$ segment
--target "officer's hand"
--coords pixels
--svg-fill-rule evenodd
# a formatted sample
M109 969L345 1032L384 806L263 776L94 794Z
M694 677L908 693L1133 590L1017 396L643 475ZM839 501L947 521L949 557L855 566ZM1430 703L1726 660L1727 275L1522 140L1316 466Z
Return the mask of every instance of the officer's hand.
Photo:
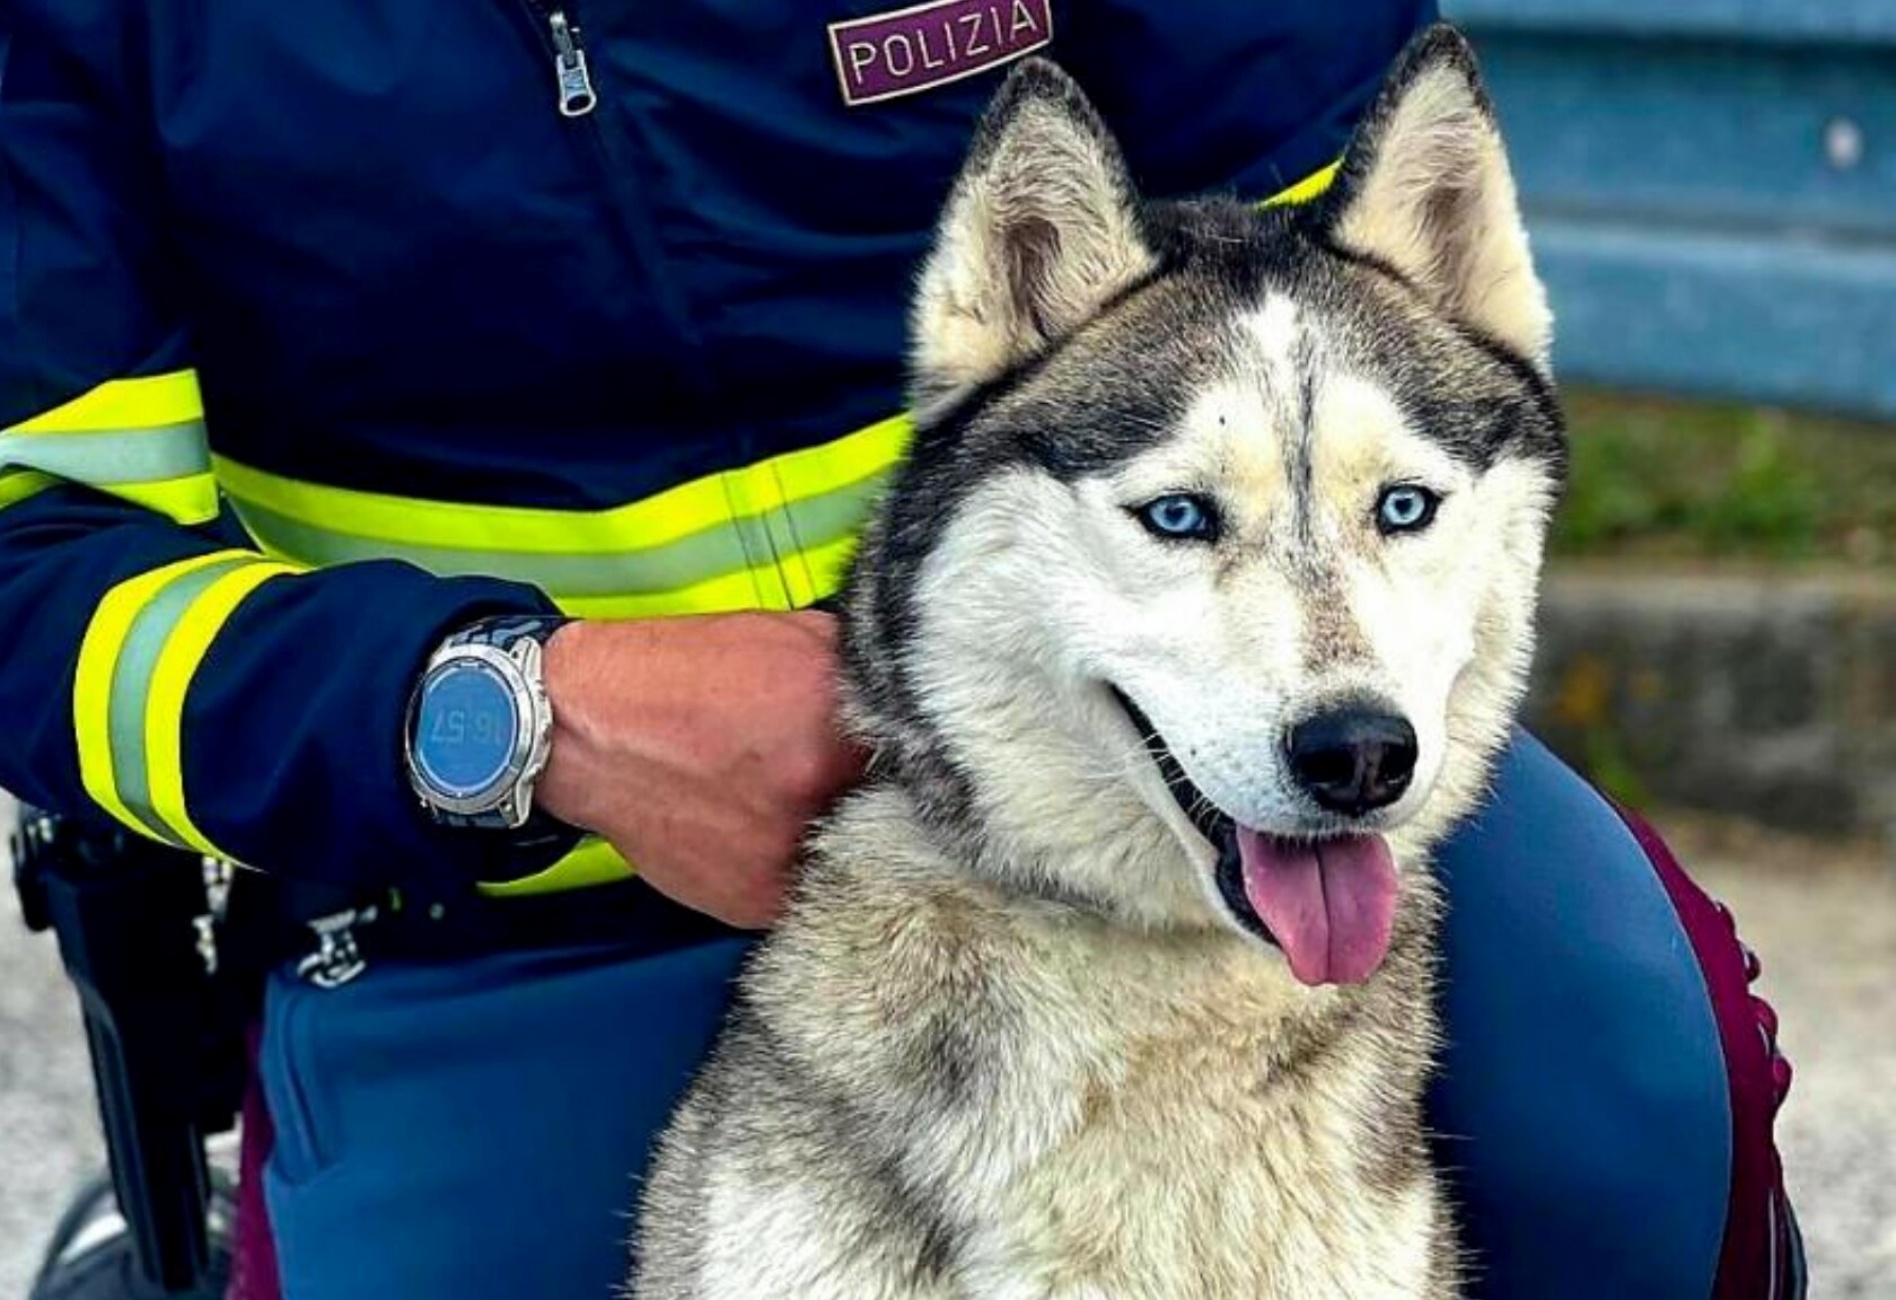
M837 732L836 623L828 614L736 614L623 622L577 622L560 629L546 647L545 677L555 722L549 762L537 786L536 803L555 817L608 838L662 893L742 928L764 928L778 916L799 840L812 820L861 775L862 757Z

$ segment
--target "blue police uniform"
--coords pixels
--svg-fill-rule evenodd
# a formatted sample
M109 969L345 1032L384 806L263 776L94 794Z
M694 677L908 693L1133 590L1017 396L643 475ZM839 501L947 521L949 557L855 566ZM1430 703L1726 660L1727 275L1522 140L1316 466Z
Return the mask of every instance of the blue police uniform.
M0 783L28 801L354 895L443 901L625 888L632 868L596 842L550 853L499 834L441 829L418 809L401 762L405 706L431 648L480 616L537 610L622 618L811 604L834 590L867 502L904 446L901 351L908 281L996 73L928 77L928 50L848 47L830 27L906 6L857 0L430 0L183 6L128 0L5 0L0 5L0 684ZM589 1294L609 1282L643 1145L710 1034L737 944L729 939L620 950L548 950L380 969L335 993L277 981L265 1030L264 1077L282 1133L269 1184L291 1298ZM1526 742L1509 759L1501 830L1474 828L1450 852L1452 977L1467 951L1482 985L1452 984L1455 1044L1437 1125L1472 1139L1451 1151L1496 1294L1603 1294L1562 1281L1569 1248L1630 1261L1617 1295L1670 1295L1717 1264L1732 1146L1707 998L1623 828L1564 769ZM1239 4L1210 0L954 0L949 25L1047 49L1094 95L1148 192L1311 193L1407 36L1434 16L1429 0ZM1557 1049L1552 1005L1524 998L1539 980L1599 1009L1595 1031ZM1601 919L1598 948L1544 944L1570 911ZM1635 1149L1633 1115L1680 1147L1656 1163ZM1542 876L1499 889L1531 829ZM1557 1075L1570 1139L1550 1130L1537 1094ZM1659 1180L1676 1215L1613 1192ZM1587 1184L1566 1195L1563 1170L1586 1148ZM1533 1222L1505 1207L1538 1179ZM1575 837L1573 856L1551 862L1544 843Z

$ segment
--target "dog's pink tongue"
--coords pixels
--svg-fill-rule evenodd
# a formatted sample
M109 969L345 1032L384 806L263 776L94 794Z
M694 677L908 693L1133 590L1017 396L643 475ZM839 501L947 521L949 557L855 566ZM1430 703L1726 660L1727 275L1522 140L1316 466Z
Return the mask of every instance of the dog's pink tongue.
M1291 842L1239 827L1238 840L1245 896L1283 948L1294 976L1305 985L1363 982L1380 966L1388 948L1398 885L1392 855L1380 836L1357 836L1311 843Z

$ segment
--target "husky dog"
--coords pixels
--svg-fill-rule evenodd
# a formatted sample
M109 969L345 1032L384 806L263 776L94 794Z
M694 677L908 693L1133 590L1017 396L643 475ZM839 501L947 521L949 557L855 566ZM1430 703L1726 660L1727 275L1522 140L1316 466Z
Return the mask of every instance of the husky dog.
M916 444L864 541L846 602L845 677L852 725L875 752L871 778L813 837L790 914L747 966L721 1042L669 1128L645 1193L632 1293L643 1300L1138 1300L1180 1297L1451 1297L1462 1275L1452 1221L1426 1152L1420 1102L1437 1030L1431 999L1438 901L1427 850L1477 800L1524 685L1545 523L1564 473L1564 432L1549 378L1550 321L1492 112L1463 38L1438 26L1405 51L1324 198L1309 206L1141 202L1109 131L1065 74L1046 62L1023 63L997 95L947 205L912 311Z

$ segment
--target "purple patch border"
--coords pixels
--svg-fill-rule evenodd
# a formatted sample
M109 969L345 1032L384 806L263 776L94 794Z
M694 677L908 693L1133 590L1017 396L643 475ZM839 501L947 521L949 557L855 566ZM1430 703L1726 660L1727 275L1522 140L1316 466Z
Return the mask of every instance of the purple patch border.
M863 107L932 90L1005 65L1047 47L1054 38L1053 0L1028 0L1043 23L1043 34L1035 41L947 75L921 79L912 84L872 94L852 93L841 37L863 30L882 28L897 20L918 18L933 11L949 10L968 5L971 0L924 0L920 3L882 13L838 21L827 25L833 64L842 98L847 107ZM1011 0L998 0L999 4L1011 8Z

